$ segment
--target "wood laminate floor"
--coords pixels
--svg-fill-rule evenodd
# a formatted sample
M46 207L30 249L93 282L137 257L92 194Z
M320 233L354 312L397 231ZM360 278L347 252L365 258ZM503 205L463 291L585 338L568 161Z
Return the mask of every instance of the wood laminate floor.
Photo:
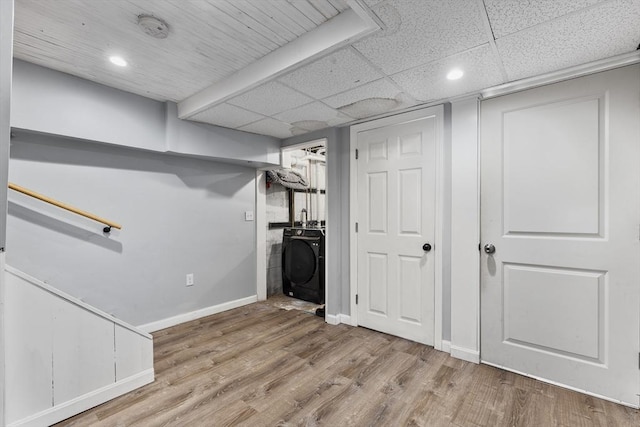
M268 303L256 303L154 333L156 382L58 424L62 426L361 426L625 426L640 427L640 412L635 410L484 365L477 365L452 358L447 354L422 345L362 328L327 325L320 317L301 311L280 309Z

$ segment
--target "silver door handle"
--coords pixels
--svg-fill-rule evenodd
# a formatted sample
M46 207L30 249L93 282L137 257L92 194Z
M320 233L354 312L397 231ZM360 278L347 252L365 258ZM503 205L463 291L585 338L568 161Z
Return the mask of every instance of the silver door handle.
M494 253L496 249L494 245L492 244L485 244L484 249L485 253L489 254L493 254Z

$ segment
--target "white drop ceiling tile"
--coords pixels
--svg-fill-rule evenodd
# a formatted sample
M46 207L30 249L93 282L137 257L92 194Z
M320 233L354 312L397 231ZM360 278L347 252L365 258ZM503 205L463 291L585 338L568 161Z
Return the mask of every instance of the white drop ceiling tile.
M380 17L387 27L384 31L377 33L354 45L363 55L387 74L392 74L481 45L489 41L489 36L484 27L479 1L459 0L390 0L373 7L372 11Z
M391 76L394 81L410 95L422 101L430 101L452 97L475 92L493 86L504 83L498 62L490 46L487 44L474 49ZM459 68L464 72L464 76L459 80L451 81L445 77L452 68Z
M339 108L343 106L351 104L358 101L370 98L386 98L393 99L402 94L402 91L396 86L386 79L381 79L376 81L369 83L359 87L324 99L323 102L334 108Z
M210 108L189 118L189 120L211 124L231 128L236 128L263 119L264 116L235 106L227 103L223 103Z
M310 104L281 113L275 116L276 119L289 123L294 124L298 122L311 121L326 123L326 127L337 126L353 120L351 117L345 115L334 109L330 108L319 102L315 102Z
M375 69L350 48L346 48L311 63L283 76L279 80L299 91L319 99L345 91L384 76Z
M239 130L264 135L273 136L279 138L287 138L293 136L290 125L271 118L267 118L262 120L261 120L239 128Z
M266 83L227 101L230 104L258 113L268 116L272 116L283 111L312 102L312 99L294 90L275 81L271 81Z
M533 1L511 0L484 0L484 1L494 35L497 39L504 36L587 7L607 0L539 0Z
M599 5L502 38L495 42L510 80L515 80L545 73L636 50L638 42L638 27L640 20L640 0L618 0Z

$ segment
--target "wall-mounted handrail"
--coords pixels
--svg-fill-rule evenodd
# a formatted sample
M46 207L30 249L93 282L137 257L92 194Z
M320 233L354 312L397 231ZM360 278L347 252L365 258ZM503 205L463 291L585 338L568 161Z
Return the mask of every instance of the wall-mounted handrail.
M56 206L106 225L103 231L108 233L112 227L118 229L123 228L120 224L110 221L98 216L61 202L28 189L9 182L8 187L13 190Z

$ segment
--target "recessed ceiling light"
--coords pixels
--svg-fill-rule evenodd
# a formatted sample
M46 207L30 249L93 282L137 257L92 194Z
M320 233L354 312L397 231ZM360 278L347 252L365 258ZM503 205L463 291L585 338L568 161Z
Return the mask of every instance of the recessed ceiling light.
M127 66L127 61L122 58L123 57L117 56L110 56L109 59L111 63L118 66L123 67Z
M464 74L465 73L461 70L456 68L457 69L453 69L446 75L447 79L452 80L456 80L461 78Z

